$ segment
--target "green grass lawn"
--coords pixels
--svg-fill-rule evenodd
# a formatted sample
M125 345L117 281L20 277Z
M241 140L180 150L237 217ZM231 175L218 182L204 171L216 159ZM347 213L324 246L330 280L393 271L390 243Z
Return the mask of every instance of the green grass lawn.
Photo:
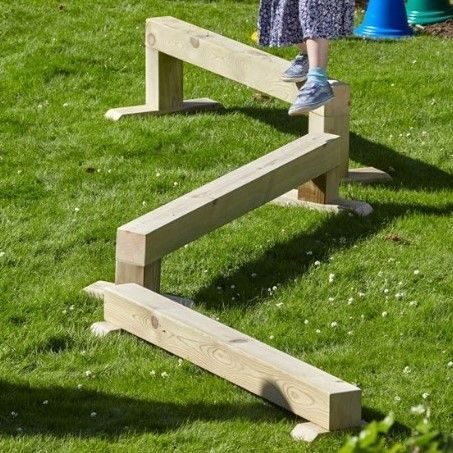
M336 452L349 433L333 433L307 445L294 443L289 435L298 418L192 365L125 333L99 339L90 334L89 325L102 318L102 304L80 291L95 280L114 280L115 228L306 133L306 120L287 117L287 105L278 101L259 101L248 88L187 65L185 73L185 98L210 97L226 105L222 113L128 118L113 124L102 117L110 107L142 104L144 99L144 18L170 14L250 45L258 8L255 2L167 0L77 1L0 0L0 451L182 451L186 452L289 451ZM452 225L452 112L453 49L449 40L421 36L397 42L338 41L332 45L330 75L351 84L353 95L351 130L351 166L375 166L393 174L393 183L373 186L342 185L343 196L368 201L375 213L365 218L266 205L170 255L163 263L162 290L194 299L196 309L362 388L365 420L379 419L392 410L398 423L390 438L402 439L419 418L410 408L423 404L436 429L452 432L453 380L452 274L453 262ZM291 49L272 50L289 60L294 55Z

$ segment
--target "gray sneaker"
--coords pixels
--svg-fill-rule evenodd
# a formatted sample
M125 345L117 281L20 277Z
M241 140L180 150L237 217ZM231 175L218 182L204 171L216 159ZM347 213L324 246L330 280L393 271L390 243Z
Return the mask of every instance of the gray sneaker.
M307 54L299 54L291 63L290 67L282 74L282 80L286 82L302 82L306 80L309 68L309 63Z
M301 115L317 108L325 104L332 99L333 99L334 95L333 91L329 83L323 84L312 81L307 83L299 89L298 95L292 106L290 108L288 112L289 116L294 116Z

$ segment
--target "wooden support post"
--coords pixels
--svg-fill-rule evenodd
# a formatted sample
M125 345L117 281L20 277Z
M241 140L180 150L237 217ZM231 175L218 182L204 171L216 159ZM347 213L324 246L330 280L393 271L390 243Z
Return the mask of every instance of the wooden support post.
M348 175L349 157L349 112L350 86L344 83L335 82L333 86L335 98L327 104L309 113L309 133L319 133L324 132L333 133L341 137L338 143L341 163L339 167L333 171L305 184L298 188L298 199L308 202L326 204L334 203L339 197L339 185L342 177Z
M115 284L131 283L135 283L157 292L160 292L161 260L159 259L152 263L142 266L137 265L120 261L116 261L116 269Z
M328 430L335 430L358 426L361 419L361 392L359 388L229 327L179 304L161 295L134 284L127 284L105 289L104 298L104 316L109 326L116 326L201 367L257 395L267 399Z
M146 104L151 110L164 111L171 111L181 109L183 104L183 62L180 60L156 50L152 46L153 35L149 33L146 37L146 61L145 79L146 87Z

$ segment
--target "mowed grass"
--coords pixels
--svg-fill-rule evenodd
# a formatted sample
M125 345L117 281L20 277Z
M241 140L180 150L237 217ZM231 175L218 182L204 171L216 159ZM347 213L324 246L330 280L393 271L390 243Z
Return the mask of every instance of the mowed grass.
M0 199L0 451L264 451L337 451L349 433L332 433L309 445L294 443L288 434L299 419L237 387L126 333L99 339L90 335L89 324L102 319L102 304L80 291L95 280L113 281L116 227L306 133L306 119L288 118L284 102L258 100L250 89L193 67L185 65L185 98L212 97L226 106L221 113L128 118L113 124L102 117L110 107L142 104L144 100L144 22L146 17L172 15L249 44L258 9L255 2L151 1L44 2L44 1L0 2ZM338 41L332 45L330 75L352 84L351 166L375 166L393 174L393 183L373 186L342 185L343 196L368 201L375 212L366 218L267 205L184 247L163 260L162 291L193 298L197 310L363 388L363 417L369 421L394 411L398 423L390 438L403 438L418 419L409 408L423 403L436 429L451 431L453 399L452 300L452 65L453 53L450 41L422 36L397 42ZM275 53L289 59L295 54L292 49L273 49Z

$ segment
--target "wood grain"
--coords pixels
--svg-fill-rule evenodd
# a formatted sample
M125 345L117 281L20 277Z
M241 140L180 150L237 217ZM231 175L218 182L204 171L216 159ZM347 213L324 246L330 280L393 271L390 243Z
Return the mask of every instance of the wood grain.
M179 304L159 294L135 284L126 284L106 289L104 297L104 315L106 321L230 381L251 392L269 400L326 429L332 430L356 426L360 423L361 409L360 401L361 393L360 389L306 363L216 321Z

